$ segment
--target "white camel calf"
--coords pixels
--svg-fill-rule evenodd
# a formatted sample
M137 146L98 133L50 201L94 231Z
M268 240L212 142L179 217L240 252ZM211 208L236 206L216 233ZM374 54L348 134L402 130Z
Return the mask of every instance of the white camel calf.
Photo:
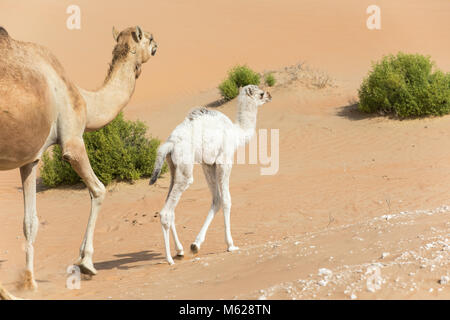
M164 144L159 147L154 171L149 185L155 184L163 165L164 159L166 159L171 172L171 182L168 195L164 206L160 213L162 227L165 245L166 257L169 264L175 264L170 254L169 231L171 229L178 257L184 255L183 248L178 238L175 226L175 208L182 194L193 182L193 163L201 163L208 184L212 194L212 204L205 222L195 241L191 246L191 250L196 254L204 241L208 227L221 206L223 207L225 226L225 239L229 251L237 250L233 243L230 228L230 219L231 199L229 189L229 180L235 151L239 147L249 142L255 132L258 107L271 100L271 95L254 85L249 85L240 89L237 104L238 110L236 123L232 123L230 119L220 112L203 108L193 109L182 123L176 127Z

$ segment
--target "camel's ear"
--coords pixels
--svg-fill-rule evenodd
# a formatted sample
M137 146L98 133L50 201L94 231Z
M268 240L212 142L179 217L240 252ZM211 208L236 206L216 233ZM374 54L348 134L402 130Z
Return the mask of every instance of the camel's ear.
M138 26L136 26L136 29L134 33L133 32L133 37L136 42L140 42L141 41L143 37L143 33L140 27Z
M251 87L247 87L246 90L246 94L251 97L253 96L253 91Z
M119 34L119 32L115 29L114 25L112 29L112 34L115 41L117 42Z

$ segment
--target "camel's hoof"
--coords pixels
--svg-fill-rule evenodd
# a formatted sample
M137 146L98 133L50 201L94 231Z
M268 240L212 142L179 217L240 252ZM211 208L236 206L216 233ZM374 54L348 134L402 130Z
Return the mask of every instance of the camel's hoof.
M236 251L239 250L239 247L233 246L229 246L231 247L228 247L227 251L230 252Z
M182 250L176 253L178 254L174 257L177 259L183 259L184 257L184 251Z
M83 261L80 263L76 265L80 268L80 272L83 274L93 276L97 274L97 270L94 267L92 263L93 262L87 262Z
M200 246L198 244L194 243L192 243L190 247L191 252L195 254L197 254L200 248Z
M26 270L24 274L23 282L22 284L22 288L26 290L36 291L38 287L38 286L35 280L34 280L32 272L28 270Z
M169 259L167 259L168 264L170 265L174 265L175 263L173 259L171 258Z

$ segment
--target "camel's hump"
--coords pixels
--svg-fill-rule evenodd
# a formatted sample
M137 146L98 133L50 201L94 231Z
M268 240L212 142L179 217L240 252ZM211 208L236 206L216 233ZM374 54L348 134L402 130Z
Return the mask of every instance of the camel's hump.
M210 110L206 108L202 107L198 108L197 108L190 111L188 115L188 119L191 120L191 121L196 119L205 115L214 116L220 115L219 114L218 112L214 110Z

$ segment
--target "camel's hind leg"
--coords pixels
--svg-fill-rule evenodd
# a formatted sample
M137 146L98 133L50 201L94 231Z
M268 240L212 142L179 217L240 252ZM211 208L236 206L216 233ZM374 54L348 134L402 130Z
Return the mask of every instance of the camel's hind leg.
M20 171L23 189L24 207L25 215L24 213L23 230L26 240L26 267L24 283L24 288L29 289L36 289L37 285L34 278L34 249L33 244L37 234L39 224L36 211L36 170L38 161L36 161L20 167Z
M178 258L179 257L183 257L184 255L184 251L181 243L179 240L174 222L173 222L170 227L175 244ZM168 195L166 201L171 193L172 190L174 185L175 175L175 166L172 160L171 155L172 154L168 154L166 157L166 161L169 167L170 171L171 180Z
M169 232L172 230L172 234L177 248L177 255L183 255L183 249L179 240L178 239L175 226L175 209L182 194L189 186L193 181L192 173L193 169L193 164L182 164L175 167L172 173L173 181L172 186L168 195L164 206L160 214L162 229L164 238L166 258L169 264L175 264L171 255L170 248Z
M95 275L97 272L93 265L92 257L94 252L93 241L96 220L105 195L105 186L99 181L91 167L82 138L77 137L70 140L63 145L63 158L70 163L72 167L83 180L87 187L88 187L91 199L91 210L86 231L80 250L80 256L76 264L80 266L81 272L92 275Z
M197 253L205 239L206 233L208 229L210 224L218 211L220 210L221 204L221 199L217 185L216 168L215 164L212 165L202 164L202 166L205 176L207 182L211 192L212 196L212 203L209 211L205 221L200 231L195 240L191 245L191 250L193 253Z

